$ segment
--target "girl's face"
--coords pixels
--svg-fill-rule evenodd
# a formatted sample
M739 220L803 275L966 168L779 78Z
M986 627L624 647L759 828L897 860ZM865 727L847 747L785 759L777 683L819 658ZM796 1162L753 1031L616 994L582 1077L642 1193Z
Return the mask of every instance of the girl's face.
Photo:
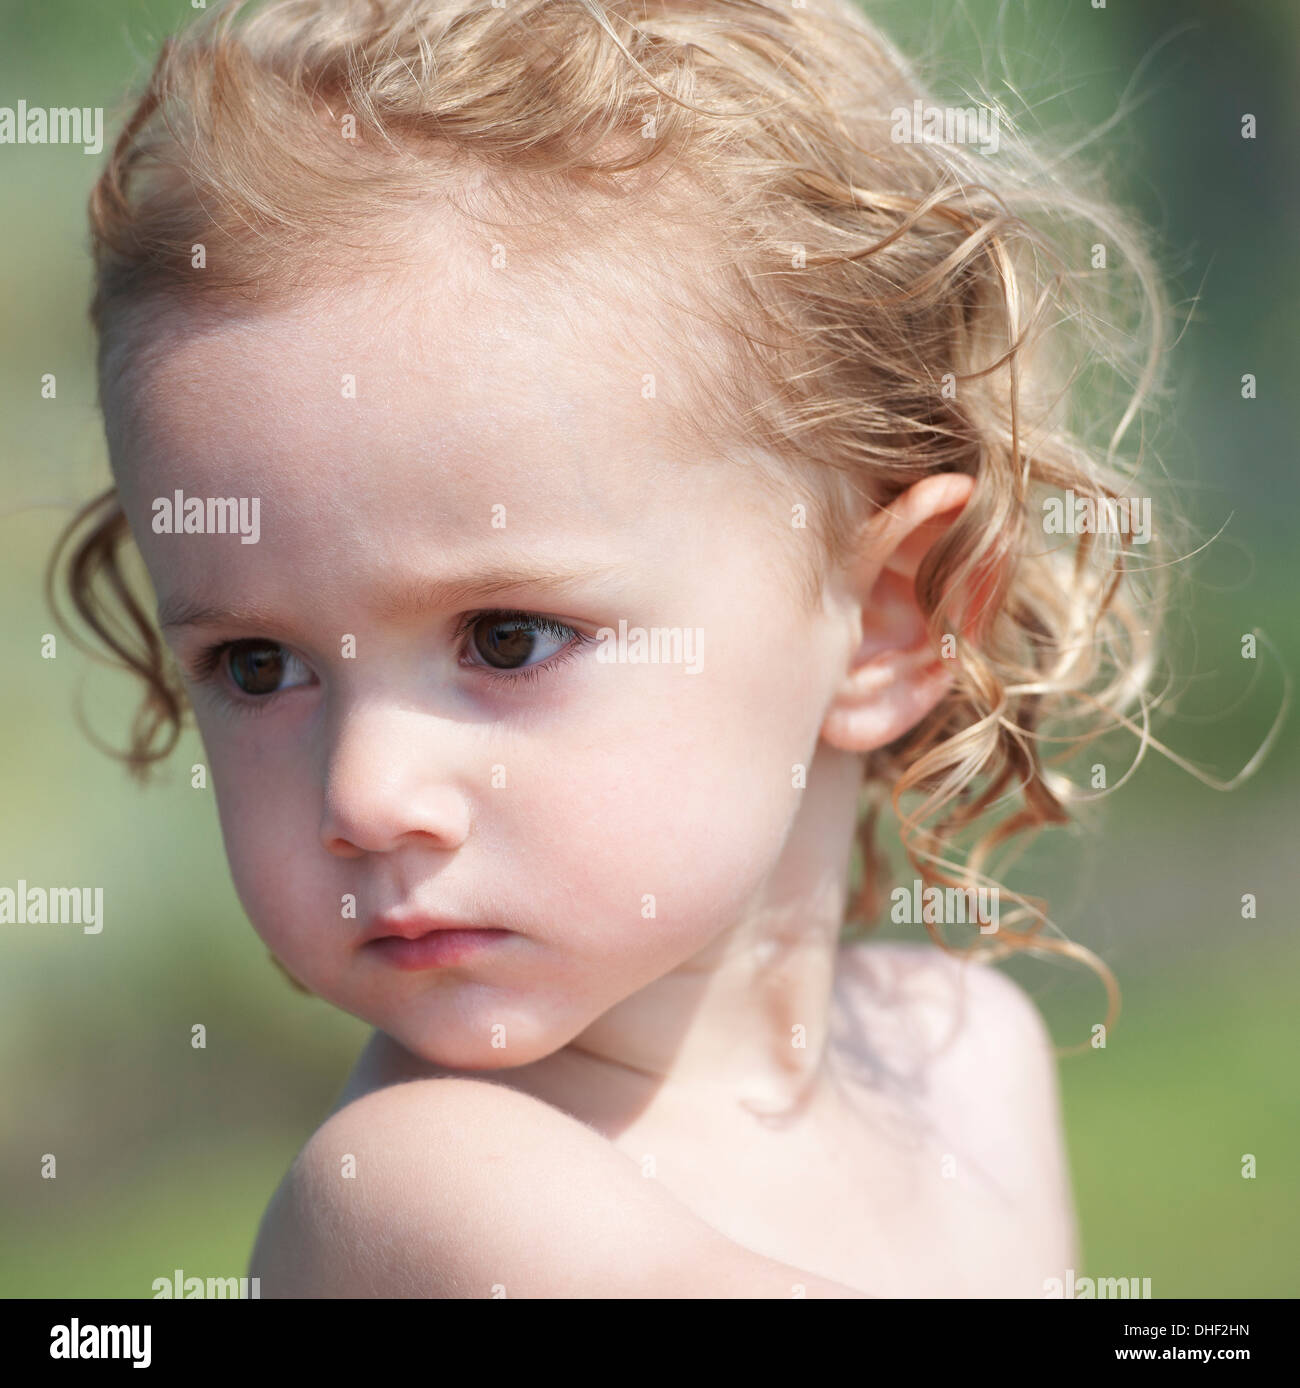
M826 606L809 614L794 581L812 537L744 465L673 451L674 398L697 365L668 350L651 317L530 300L526 322L488 286L430 296L412 285L405 298L364 288L229 323L173 322L108 414L119 491L156 589L167 641L187 674L238 895L264 943L310 990L385 1031L431 1064L464 1069L525 1065L564 1046L614 1005L718 943L755 934L777 890L790 894L786 857L827 705L850 654L849 628ZM160 518L179 490L184 499L236 498L257 522L255 543L229 533L159 533ZM425 930L436 919L502 932L435 958L372 936ZM679 631L657 661L635 660L636 629ZM598 632L628 627L621 660L599 659Z

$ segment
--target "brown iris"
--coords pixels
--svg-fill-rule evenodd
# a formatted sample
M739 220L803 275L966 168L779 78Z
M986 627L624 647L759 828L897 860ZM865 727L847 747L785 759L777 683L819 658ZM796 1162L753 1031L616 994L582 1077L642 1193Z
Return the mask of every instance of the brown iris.
M499 668L513 668L527 659L532 654L536 644L536 633L532 625L518 620L510 621L494 618L488 618L476 623L472 630L471 638L475 647L487 662ZM486 641L480 641L480 632L489 633Z
M284 675L285 653L282 647L270 642L251 640L232 644L228 654L228 664L232 680L246 693L252 695L263 695L276 692Z

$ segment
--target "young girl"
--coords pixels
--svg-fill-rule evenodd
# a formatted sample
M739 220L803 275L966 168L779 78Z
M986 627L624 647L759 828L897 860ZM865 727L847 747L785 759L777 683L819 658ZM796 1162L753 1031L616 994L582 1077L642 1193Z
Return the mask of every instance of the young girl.
M147 685L130 757L141 771L169 751L190 708L201 731L236 889L256 931L298 984L376 1028L344 1091L271 1200L251 1262L264 1295L486 1297L1038 1296L1079 1261L1049 1035L1032 1001L988 963L1019 949L1075 956L1110 974L1000 880L991 857L1096 793L1050 764L1108 727L1137 728L1152 664L1154 543L1118 447L1156 376L1162 302L1140 241L987 103L939 104L847 0L281 0L220 6L168 44L92 195L101 393L115 483L64 536L76 607ZM882 796L893 800L910 869L891 895L873 835ZM156 629L123 578L127 539L137 544L158 598ZM887 945L846 938L886 905L917 938ZM1133 388L1121 399L1095 389L1103 371Z

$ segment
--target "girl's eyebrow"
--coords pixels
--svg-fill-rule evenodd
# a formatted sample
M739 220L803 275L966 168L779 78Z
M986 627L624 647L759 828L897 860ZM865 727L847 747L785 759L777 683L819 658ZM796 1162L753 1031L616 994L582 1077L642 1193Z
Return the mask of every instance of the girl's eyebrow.
M606 563L584 568L532 568L521 564L504 567L500 566L464 576L441 578L419 575L404 578L372 606L377 615L391 619L416 616L434 609L443 609L490 598L505 591L526 587L559 593L614 571L620 566ZM271 626L278 620L271 610L257 603L214 605L177 595L158 605L157 620L161 630L228 625Z

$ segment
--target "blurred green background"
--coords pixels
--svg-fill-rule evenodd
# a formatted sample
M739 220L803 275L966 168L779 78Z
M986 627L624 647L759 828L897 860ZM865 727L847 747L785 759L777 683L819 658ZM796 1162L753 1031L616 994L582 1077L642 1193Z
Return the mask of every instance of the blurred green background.
M0 1296L149 1296L155 1276L235 1276L244 1270L258 1219L282 1172L330 1105L368 1029L288 987L243 917L227 877L212 794L190 789L188 769L202 754L190 733L155 786L141 790L76 727L77 707L99 739L121 746L135 693L129 680L60 642L57 660L39 658L41 635L54 629L42 599L42 566L64 517L108 479L93 386L84 201L101 161L72 148L0 146L0 379L3 726L2 883L103 883L108 926L93 938L67 928L0 927ZM1227 5L1207 0L922 3L894 0L868 8L906 52L925 56L935 92L958 94L981 79L999 96L1004 71L1045 128L1089 129L1112 117L1137 72L1121 114L1091 145L1116 197L1157 232L1173 299L1189 322L1171 360L1172 393L1156 448L1203 535L1224 535L1188 566L1170 630L1178 684L1156 732L1181 755L1218 777L1231 778L1261 743L1283 696L1278 660L1265 650L1253 667L1239 657L1241 633L1261 627L1289 670L1297 668L1295 359L1299 9L1288 0ZM1124 992L1124 1012L1107 1048L1061 1060L1061 1083L1084 1246L1080 1275L1151 1277L1155 1296L1296 1295L1300 1223L1300 1103L1296 1081L1297 740L1293 716L1263 769L1230 795L1209 788L1153 753L1086 831L1053 831L1026 858L1024 883L1049 888L1056 920L1115 969ZM164 34L191 19L189 0L3 1L0 5L0 104L105 106L108 137ZM1084 968L1029 960L1006 966L1034 995L1062 1047L1078 1041L1105 1011L1101 986ZM1257 374L1258 400L1240 399L1240 375ZM1257 115L1258 139L1240 139L1241 113ZM1241 919L1241 893L1257 895L1258 918ZM57 1181L40 1179L45 1152L58 1156ZM56 373L57 399L41 399L40 377ZM207 1049L190 1048L194 1023L207 1026ZM1243 1154L1257 1158L1257 1177L1242 1179Z

